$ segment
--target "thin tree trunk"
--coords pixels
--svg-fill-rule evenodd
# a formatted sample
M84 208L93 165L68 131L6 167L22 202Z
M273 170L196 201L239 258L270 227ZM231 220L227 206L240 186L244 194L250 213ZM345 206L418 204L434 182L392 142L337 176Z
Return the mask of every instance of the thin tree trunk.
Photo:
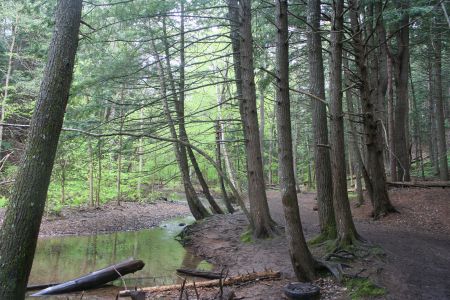
M102 141L99 137L97 148L98 166L97 189L96 192L96 207L98 207L100 206L101 196L101 191L102 171Z
M120 121L119 130L118 152L117 164L117 168L116 189L117 195L116 202L118 206L120 206L121 198L122 197L121 192L121 187L122 165L122 155L123 139L123 135L121 134L123 130L124 122L124 110L123 106L124 102L124 87L122 86L120 94L119 123Z
M336 227L333 204L333 193L330 154L329 150L328 131L326 108L325 104L315 99L311 99L314 149L314 158L319 220L321 232L324 238L336 238ZM310 25L310 31L307 36L310 84L310 93L317 96L322 99L325 99L325 89L324 74L320 28L320 18L321 14L320 5L320 0L308 0L308 22Z
M184 0L181 1L182 8L181 25L180 48L180 71L179 92L177 93L171 67L169 48L166 36L167 36L165 18L163 20L163 36L162 40L164 44L167 75L169 79L169 83L177 114L180 140L190 143L189 142L185 126L184 107L185 90L184 67L185 62L184 47ZM223 214L222 210L215 201L210 192L209 188L199 167L194 154L191 148L180 144L178 146L183 157L187 150L187 152L193 168L201 186L204 194L211 207L212 213Z
M409 144L408 135L409 137L409 127L408 120L409 108L408 85L408 78L409 74L408 70L409 66L409 16L408 11L409 5L408 1L400 1L398 7L403 12L398 26L401 28L397 34L397 40L398 52L395 56L394 65L395 74L396 94L395 117L394 132L395 154L397 158L397 172L398 180L405 181L410 181L410 167Z
M337 247L343 247L353 244L356 238L358 240L358 234L352 218L348 196L345 156L344 125L342 103L342 49L343 27L343 18L344 0L336 0L333 4L333 13L330 39L331 39L330 85L330 92L331 138L331 159L333 182L333 203L335 215L337 232Z
M6 117L6 105L8 98L9 88L9 84L11 76L12 70L13 58L15 43L18 24L18 15L16 15L15 22L12 26L12 38L9 50L8 61L8 65L6 75L4 90L2 99L1 103L1 107L0 124L4 124ZM3 125L0 125L0 158L2 158L3 146Z
M138 198L140 200L142 200L142 180L143 176L144 160L144 151L143 140L142 136L139 140L138 149L138 160L139 158L138 165L138 182L137 186ZM143 122L144 122L143 104L140 110L140 121L141 123L140 128L143 132L144 128Z
M285 229L291 260L297 279L303 281L309 281L314 279L315 275L314 260L307 246L303 233L299 210L293 164L293 157L289 89L289 68L288 45L288 5L286 0L275 0L276 6L276 21L278 30L277 39L276 63L277 67L277 85L276 89L277 109L277 124L279 149L278 153L279 161L279 178L281 195L286 223Z
M222 167L221 140L221 131L220 122L221 121L217 120L216 125L216 158L217 164L219 168L219 173L222 172ZM227 209L229 213L233 213L235 211L227 194L224 181L222 176L219 174L218 178L220 187L221 188L223 200Z
M441 41L442 35L438 33L434 33L432 37L432 45L434 56L434 62L433 66L435 83L435 92L436 116L437 138L437 144L439 167L439 175L440 179L445 181L449 180L448 167L447 153L446 140L445 128L444 107L443 103L442 82L442 63L441 59L442 55L442 43Z
M420 167L422 180L425 180L425 176L423 160L422 147L421 135L421 131L419 127L419 113L417 105L417 101L414 87L412 75L411 66L409 68L409 75L412 95L413 113L414 140L416 148L416 165L418 164Z
M94 168L94 162L92 145L91 140L88 140L88 144L89 164L89 173L88 177L89 191L89 202L91 206L94 206L94 180L93 176Z
M179 147L178 143L174 142L173 145L174 151L179 167L181 173L187 201L191 212L195 219L200 220L210 215L199 199L197 195L190 179L188 162L187 159L186 151L182 151L182 147ZM178 140L178 135L171 115L167 97L167 91L165 81L164 68L161 60L155 46L154 41L152 41L152 45L155 59L157 63L157 67L160 80L160 93L162 98L164 111L171 135L173 140Z
M28 279L31 269L41 221L43 214L60 133L68 100L78 41L78 36L81 17L82 0L60 0L57 5L55 17L56 21L48 57L48 61L44 71L44 76L41 84L39 96L31 122L25 152L17 174L13 190L0 235L0 299L24 299Z
M394 108L394 102L393 79L393 69L392 60L390 56L388 56L387 68L388 88L387 106L388 108L388 123L389 159L390 173L391 181L398 181L397 174L397 163L394 138L395 127Z

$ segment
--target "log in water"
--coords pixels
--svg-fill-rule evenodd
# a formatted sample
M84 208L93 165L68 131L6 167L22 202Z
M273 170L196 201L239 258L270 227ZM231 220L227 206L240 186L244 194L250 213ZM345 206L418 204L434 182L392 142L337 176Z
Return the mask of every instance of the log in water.
M75 279L50 287L40 291L30 296L52 295L72 292L81 291L98 287L115 280L127 274L136 272L144 267L144 263L140 260L129 259L119 263L105 268Z

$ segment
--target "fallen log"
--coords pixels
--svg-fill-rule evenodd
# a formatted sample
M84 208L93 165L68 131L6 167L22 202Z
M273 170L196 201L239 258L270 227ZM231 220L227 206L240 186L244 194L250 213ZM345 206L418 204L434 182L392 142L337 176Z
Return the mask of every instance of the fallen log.
M54 286L59 284L61 283L49 283L45 284L40 284L32 285L28 285L26 290L28 291L39 290Z
M391 187L408 187L427 188L450 188L450 182L387 182L386 184Z
M75 279L50 287L40 291L30 296L52 295L72 292L81 291L98 287L115 280L127 274L135 272L142 269L145 264L140 260L129 259L119 263L105 268Z
M182 274L191 276L204 278L209 279L219 279L225 277L225 276L220 273L214 272L205 271L193 269L189 269L181 268L176 270L177 272Z
M280 278L281 274L280 272L268 271L263 272L257 272L225 278L224 280L218 279L206 281L196 282L195 285L196 288L209 287L220 286L221 282L223 286L227 286L242 283L258 280L271 279L276 279ZM137 291L142 291L146 293L165 292L163 291L180 290L181 288L181 284L173 284L175 285L156 286L154 287L138 288ZM134 290L126 290L118 292L120 297L130 297ZM184 288L194 288L194 282L190 283L185 283Z

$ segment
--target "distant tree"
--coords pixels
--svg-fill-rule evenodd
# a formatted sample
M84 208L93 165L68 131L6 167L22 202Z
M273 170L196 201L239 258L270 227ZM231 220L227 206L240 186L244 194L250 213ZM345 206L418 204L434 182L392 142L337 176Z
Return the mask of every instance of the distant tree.
M28 278L31 268L51 175L57 146L67 104L78 43L78 36L81 17L82 0L60 0L57 5L55 16L56 20L47 63L41 85L38 101L32 119L25 152L16 180L13 191L0 234L0 299L24 299Z

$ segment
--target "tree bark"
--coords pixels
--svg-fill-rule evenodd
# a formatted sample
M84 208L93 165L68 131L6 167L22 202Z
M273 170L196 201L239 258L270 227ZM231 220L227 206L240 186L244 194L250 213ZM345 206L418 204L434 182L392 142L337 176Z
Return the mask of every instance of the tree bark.
M394 132L395 153L397 160L397 179L403 181L410 181L410 166L409 143L408 137L409 133L409 127L407 115L409 114L408 80L409 72L409 59L410 55L409 50L409 15L408 11L409 5L409 0L403 0L398 2L397 6L402 12L401 20L398 25L400 29L396 35L397 45L397 52L394 58L394 67L396 90L396 104L394 110L395 117Z
M377 105L376 103L377 99L370 92L372 88L368 79L369 74L365 59L366 46L362 40L362 36L359 23L358 14L358 5L356 0L349 0L353 44L356 64L358 68L360 96L361 97L363 117L363 124L367 154L367 169L371 184L372 190L371 200L372 200L374 209L373 214L374 218L378 218L392 212L396 212L389 199L386 187L386 178L384 166L382 133L381 122L378 118L376 111Z
M325 104L315 99L311 99L314 149L314 161L316 173L316 181L319 221L322 235L326 238L336 238L336 227L333 204L333 192L331 172L331 165L329 148L325 147L329 145L328 136L328 130L326 110ZM308 0L308 22L310 26L310 30L307 35L310 87L310 93L317 96L325 100L324 66L323 68L322 46L320 32L320 18L321 14L320 5L321 0Z
M55 17L56 21L46 66L35 111L32 118L25 151L16 179L14 187L1 232L0 257L0 299L24 299L28 279L32 264L49 184L54 162L57 146L67 104L78 43L78 36L81 17L82 0L60 0L57 5Z
M444 107L443 103L442 80L442 41L441 43L442 35L439 33L434 33L432 36L432 45L434 56L433 68L434 72L435 90L436 118L437 136L437 149L439 165L439 175L440 179L445 181L449 180L447 155L446 138L445 128Z
M352 218L348 196L345 156L344 125L342 103L342 49L343 27L343 18L344 0L338 0L333 3L333 11L331 33L330 37L331 41L330 81L330 89L331 149L331 159L333 182L333 203L335 215L337 232L337 247L343 247L353 244L356 238L358 240L358 234Z
M303 281L309 281L314 279L315 275L314 260L308 248L304 236L299 211L293 163L291 119L289 92L289 81L288 32L288 5L286 0L275 0L276 5L277 45L276 57L277 73L277 83L276 92L277 110L278 148L280 189L286 223L285 228L291 260L297 279Z
M253 60L253 42L251 26L251 0L240 0L239 11L240 18L239 34L240 38L239 47L242 87L242 97L239 101L244 134L247 163L248 193L252 223L253 235L257 238L264 238L272 236L275 228L275 224L270 215L265 188L264 178L261 155L256 99Z

